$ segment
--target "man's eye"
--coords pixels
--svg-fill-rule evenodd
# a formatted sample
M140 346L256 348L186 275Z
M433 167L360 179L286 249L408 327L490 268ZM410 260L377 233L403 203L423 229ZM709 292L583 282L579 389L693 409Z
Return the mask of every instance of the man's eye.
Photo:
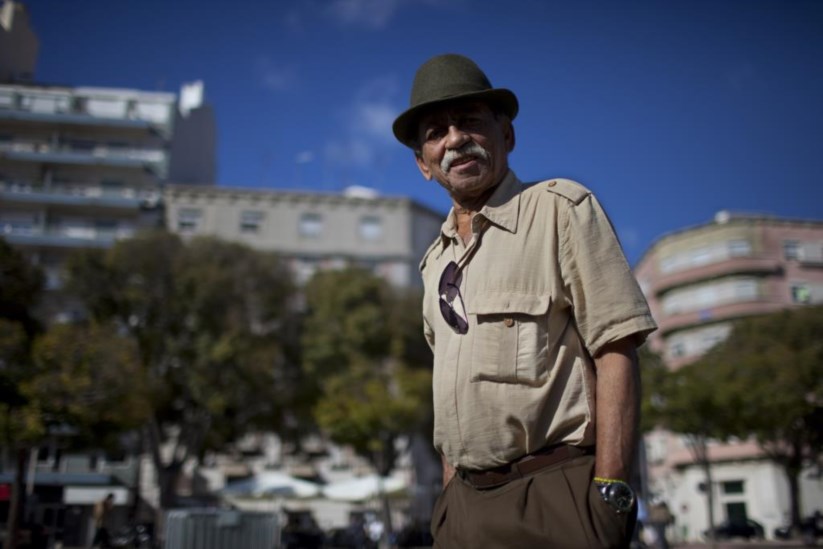
M431 128L427 130L425 134L425 138L427 141L431 141L439 139L445 134L445 130L440 127L434 127L436 128Z
M474 116L469 117L461 119L461 127L469 129L475 129L481 127L483 122L482 118Z

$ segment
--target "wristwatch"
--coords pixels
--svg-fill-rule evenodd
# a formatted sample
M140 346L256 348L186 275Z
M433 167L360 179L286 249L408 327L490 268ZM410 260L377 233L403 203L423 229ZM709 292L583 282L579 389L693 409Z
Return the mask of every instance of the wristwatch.
M635 495L633 489L624 481L612 479L601 479L595 478L594 482L603 500L615 509L617 513L624 513L630 511L635 501Z

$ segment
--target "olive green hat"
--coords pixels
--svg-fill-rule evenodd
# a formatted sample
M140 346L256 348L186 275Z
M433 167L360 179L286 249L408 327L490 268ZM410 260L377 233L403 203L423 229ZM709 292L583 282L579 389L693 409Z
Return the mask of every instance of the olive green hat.
M486 102L507 115L513 120L518 113L518 101L514 93L507 89L493 87L485 74L470 58L456 54L442 54L429 59L418 69L413 82L410 98L410 107L396 118L393 124L393 133L400 142L413 148L417 139L418 121L421 115L432 107L457 100L478 100Z

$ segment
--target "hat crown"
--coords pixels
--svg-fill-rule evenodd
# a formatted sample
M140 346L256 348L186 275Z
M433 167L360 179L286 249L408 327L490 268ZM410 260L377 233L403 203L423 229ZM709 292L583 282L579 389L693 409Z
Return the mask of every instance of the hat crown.
M418 118L427 110L459 100L468 101L484 101L496 110L506 114L510 119L514 119L518 111L518 102L516 96L510 90L493 88L488 78L475 62L464 56L456 54L442 54L429 59L420 67L415 75L410 96L410 107L396 118L392 126L395 137L402 143L412 147L416 147Z
M410 107L414 107L428 102L444 100L470 93L480 92L492 89L490 81L480 68L469 58L457 54L445 54L434 57L422 65L416 73L412 88L410 99Z

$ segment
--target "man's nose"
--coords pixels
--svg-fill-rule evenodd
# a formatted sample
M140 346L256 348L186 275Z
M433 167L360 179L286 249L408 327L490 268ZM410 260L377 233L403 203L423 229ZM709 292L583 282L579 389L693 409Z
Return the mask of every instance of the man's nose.
M448 129L448 132L446 138L446 147L450 149L458 149L467 143L470 139L469 135L455 124L451 124Z

